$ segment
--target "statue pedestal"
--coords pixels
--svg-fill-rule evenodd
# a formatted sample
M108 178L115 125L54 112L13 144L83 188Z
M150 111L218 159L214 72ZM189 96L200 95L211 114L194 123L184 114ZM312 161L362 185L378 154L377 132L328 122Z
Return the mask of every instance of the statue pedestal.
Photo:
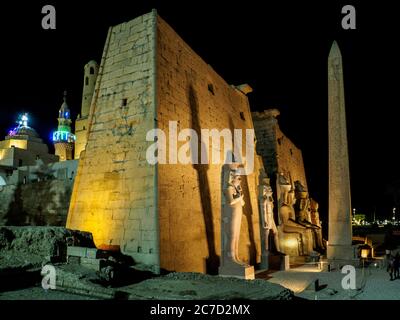
M269 270L267 269L284 271L290 269L290 262L289 255L283 254L277 254L271 253L267 252L269 253L263 253L261 257L260 269L263 270Z
M351 260L356 259L355 254L355 249L351 244L345 245L333 245L329 243L328 247L327 248L327 256L328 260Z
M223 277L233 277L250 280L256 279L255 278L254 266L241 265L232 263L228 263L219 267L218 274Z
M289 255L281 254L269 254L269 260L268 258L269 264L269 269L276 270L285 271L290 269L290 262Z
M346 265L351 265L355 267L358 267L360 263L360 259L356 256L356 246L350 245L333 245L329 244L327 247L327 259L329 266L329 270L338 270L342 267Z

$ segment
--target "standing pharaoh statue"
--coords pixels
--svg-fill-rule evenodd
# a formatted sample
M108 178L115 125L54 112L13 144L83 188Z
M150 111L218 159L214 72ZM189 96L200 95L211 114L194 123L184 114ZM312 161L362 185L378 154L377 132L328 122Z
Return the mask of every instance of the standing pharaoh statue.
M221 265L219 269L219 275L234 276L249 279L254 279L254 268L241 261L239 258L239 244L241 224L243 212L243 207L245 204L241 187L241 177L238 171L239 164L235 163L231 164L227 164L223 166L222 183L222 208L221 231Z
M274 205L273 197L273 193L272 189L270 185L270 180L266 176L263 171L260 176L259 195L261 233L262 248L261 267L267 269L268 269L269 265L268 260L271 252L275 253L279 253L280 249L278 231L275 223L273 211ZM274 246L271 246L270 239L271 233L273 236L273 242Z
M319 217L319 211L318 213L319 206L318 201L317 203L314 199L310 198L310 205L311 221L314 225L318 227L315 232L316 232L317 242L318 251L322 251L321 252L325 251L326 247L322 234L322 223Z
M228 186L224 191L224 195L227 202L227 214L229 221L228 231L229 239L227 256L234 262L239 264L243 264L240 260L238 255L239 247L239 242L241 223L243 212L243 207L245 203L243 199L243 194L241 188L241 177L234 172L236 171L231 171L230 183L229 181Z

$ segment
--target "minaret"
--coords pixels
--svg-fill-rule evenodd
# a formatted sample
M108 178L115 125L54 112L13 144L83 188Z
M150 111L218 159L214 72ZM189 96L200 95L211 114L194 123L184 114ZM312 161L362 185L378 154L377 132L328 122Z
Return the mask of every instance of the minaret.
M345 106L343 76L342 59L341 53L337 43L334 41L330 50L328 61L328 125L329 147L329 229L327 255L329 260L353 260L352 237L351 210L350 184L348 150Z
M84 70L83 88L81 109L81 113L78 117L75 123L76 144L75 145L75 159L79 159L81 152L85 150L87 139L88 118L92 99L94 93L97 76L99 67L95 60L91 60L85 65Z
M58 129L53 134L53 140L55 148L55 154L60 157L60 161L71 160L73 159L73 152L75 141L75 136L71 132L71 126L70 111L68 106L66 102L66 92L65 90L63 99L64 101L59 111L58 124Z

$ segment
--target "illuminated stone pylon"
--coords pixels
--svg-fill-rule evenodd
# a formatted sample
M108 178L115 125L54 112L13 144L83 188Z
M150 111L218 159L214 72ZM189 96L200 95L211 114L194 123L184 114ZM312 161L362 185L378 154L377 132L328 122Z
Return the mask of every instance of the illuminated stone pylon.
M221 147L215 148L200 137L198 146L191 145L188 150L195 163L183 163L175 161L177 145L173 136L185 128L190 128L199 135L203 129L213 128L220 129L225 128L245 130L254 128L251 117L246 86L233 87L227 83L185 43L164 20L154 11L110 28L106 40L88 116L86 151L81 153L69 209L67 228L91 232L96 246L108 250L118 250L132 257L135 263L145 265L158 274L162 269L180 272L202 272L216 275L220 266L222 193L221 172L226 151ZM260 260L260 240L257 189L257 177L262 165L261 159L256 159L253 173L243 177L241 186L245 204L241 223L238 253L240 261L252 266ZM198 162L202 147L207 149L207 164ZM211 163L215 151L221 156L221 162L217 164ZM247 163L255 150L250 150L245 156ZM178 120L177 132L170 124ZM168 165L161 158L164 149ZM154 156L163 161L153 164ZM166 145L162 146L164 133Z
M329 229L327 255L329 260L349 260L353 259L352 239L351 213L350 179L349 174L349 165L344 93L342 61L341 53L337 43L334 41L331 48L328 59L328 124L329 146Z

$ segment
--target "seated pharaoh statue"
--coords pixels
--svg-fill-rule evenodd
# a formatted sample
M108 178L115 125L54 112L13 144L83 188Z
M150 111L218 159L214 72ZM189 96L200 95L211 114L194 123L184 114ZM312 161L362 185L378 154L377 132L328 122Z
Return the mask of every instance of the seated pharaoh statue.
M308 193L304 186L299 182L301 181L295 181L295 191L296 203L294 207L295 211L296 221L301 224L307 227L312 227L310 211L310 203Z
M301 183L300 181L295 181L295 191L296 203L295 207L296 221L300 224L304 226L311 231L312 237L312 249L318 251L322 250L319 239L319 232L322 236L321 227L318 225L313 223L311 215L311 204L310 200L309 195L306 189Z
M279 210L280 224L278 228L280 243L280 249L282 252L291 256L298 256L311 254L312 248L312 235L310 230L305 226L296 221L294 206L296 200L292 186L282 173L278 177L278 182L280 191L279 204Z

